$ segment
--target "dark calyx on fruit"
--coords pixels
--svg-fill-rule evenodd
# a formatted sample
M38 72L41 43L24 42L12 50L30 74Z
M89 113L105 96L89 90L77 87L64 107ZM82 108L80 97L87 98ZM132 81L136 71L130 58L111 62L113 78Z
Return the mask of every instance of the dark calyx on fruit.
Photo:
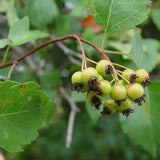
M122 112L124 116L125 115L126 117L130 116L128 115L134 111L131 109L126 109Z
M107 65L105 69L105 73L108 75L112 74L113 73L113 69L111 65Z
M79 83L75 83L73 86L73 90L75 90L79 92L83 87L83 84Z
M135 104L136 102L140 107L142 104L142 102L146 102L145 99L146 95L144 93L143 95L135 100Z
M130 79L129 80L131 84L135 83L136 78L137 78L139 77L135 74L133 72L130 76Z
M145 78L142 83L143 86L145 87L151 84L151 82L149 78Z
M102 90L98 87L95 89L96 94L100 96L104 95L103 94Z
M115 103L120 107L125 100L126 98L122 100L115 100Z
M91 77L88 82L89 88L91 90L95 90L97 87L98 82L96 77Z
M95 95L91 98L91 101L98 110L99 110L99 106L101 105L101 101L99 97Z
M111 114L111 110L110 109L105 107L104 109L103 107L103 111L100 113L104 116L105 115L107 115Z

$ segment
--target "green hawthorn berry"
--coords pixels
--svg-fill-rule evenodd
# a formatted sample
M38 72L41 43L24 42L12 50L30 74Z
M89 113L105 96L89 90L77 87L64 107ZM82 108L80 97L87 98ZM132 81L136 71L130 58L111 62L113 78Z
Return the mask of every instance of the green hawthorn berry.
M140 69L135 72L138 78L136 79L136 83L140 83L141 84L145 87L149 85L151 82L149 78L149 75L147 71L143 69Z
M112 87L110 95L112 99L114 99L116 104L120 106L121 104L125 99L127 95L126 89L123 85L117 84Z
M130 69L127 69L123 71L122 76L125 78L132 84L134 83L137 77L134 70Z
M101 76L106 77L108 75L112 74L113 70L113 69L109 61L107 60L101 60L97 63L96 68L96 69Z
M117 100L124 100L125 99L127 94L126 93L126 88L122 85L117 84L113 86L110 94L112 99Z
M101 105L102 97L98 95L93 91L89 91L86 95L86 98L88 102L90 105L94 105L98 110L100 105Z
M90 90L95 90L96 87L98 83L97 79L98 80L99 75L96 69L95 69L91 67L90 67L88 68L87 68L82 71L81 78L82 82L84 85L88 85Z
M87 91L88 89L88 87L82 83L81 77L81 73L83 72L80 71L78 71L74 73L71 78L71 81L73 85L73 89L79 92L83 92L83 93Z
M112 114L115 112L116 112L117 108L116 107L115 101L112 99L108 99L104 102L103 107L103 111L101 113L102 115L106 115L107 113L107 115Z
M143 87L138 83L135 83L131 85L127 88L127 94L129 98L137 103L139 104L137 105L142 105L142 101L146 102L145 101L144 96L145 98L145 96Z
M128 98L126 98L120 106L117 106L118 111L121 113L123 113L123 115L128 116L131 112L132 114L133 110L134 106L133 101Z
M111 90L111 86L110 82L109 82L106 80L102 80L102 82L101 80L99 84L98 84L96 89L95 90L96 94L101 96L104 97L105 97L110 94Z

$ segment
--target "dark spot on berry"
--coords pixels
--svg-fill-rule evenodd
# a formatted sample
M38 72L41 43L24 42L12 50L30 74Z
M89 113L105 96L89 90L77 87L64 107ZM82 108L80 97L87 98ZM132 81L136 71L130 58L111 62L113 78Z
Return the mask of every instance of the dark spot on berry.
M140 107L142 104L142 102L146 102L145 99L146 95L144 93L143 95L135 100L135 104L136 102Z
M98 87L95 89L96 95L102 96L103 93L102 90Z
M105 115L107 115L111 114L111 110L110 109L105 107L104 109L103 107L103 111L100 113L104 116Z
M135 83L136 78L138 78L138 76L137 75L132 73L130 76L130 79L129 80L131 84Z
M91 101L98 110L99 110L99 106L101 105L101 101L99 97L95 95L91 98Z
M126 98L122 100L115 100L115 103L120 107L125 100Z
M125 115L126 117L130 116L128 115L133 112L133 109L126 109L122 112L124 116Z
M112 74L113 73L113 69L111 65L107 65L105 69L105 73L108 75Z
M91 77L88 82L89 88L91 90L96 90L97 86L98 83L99 85L99 82L98 82L96 77Z
M79 92L83 87L83 84L79 83L75 83L73 86L73 90L75 90Z
M149 78L145 78L142 83L143 86L145 87L151 84L151 82Z

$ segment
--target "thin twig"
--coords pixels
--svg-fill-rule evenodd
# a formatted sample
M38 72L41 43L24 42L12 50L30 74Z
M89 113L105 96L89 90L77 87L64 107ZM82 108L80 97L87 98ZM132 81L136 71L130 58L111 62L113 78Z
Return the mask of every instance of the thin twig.
M101 49L97 46L94 44L93 43L81 38L77 39L79 38L77 38L78 36L74 34L73 35L69 35L62 37L51 40L48 41L35 48L21 56L15 60L9 62L2 65L0 65L0 68L3 68L11 65L16 61L18 62L24 59L28 56L41 49L42 48L43 48L49 45L50 44L61 41L68 39L75 39L79 41L81 41L87 44L92 46L94 48L100 53L101 57L103 57L101 51ZM83 56L85 56L84 54Z
M64 88L61 88L60 91L61 95L67 100L70 105L71 110L70 112L68 124L67 130L66 143L66 148L70 148L72 141L72 136L74 123L76 114L80 111L78 107L76 106L75 102L72 101L66 92Z

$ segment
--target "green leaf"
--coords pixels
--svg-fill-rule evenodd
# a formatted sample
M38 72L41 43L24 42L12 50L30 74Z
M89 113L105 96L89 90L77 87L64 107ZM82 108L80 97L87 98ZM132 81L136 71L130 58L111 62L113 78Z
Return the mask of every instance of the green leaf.
M142 40L140 35L137 33L136 33L133 40L132 45L132 46L131 50L129 54L134 60L137 64L139 68L141 68L145 69L149 72L151 72L156 66L158 62L159 53L158 51L160 47L159 42L159 41L152 39L148 39ZM134 69L137 69L135 66Z
M101 116L100 111L95 108L95 107L90 105L90 104L86 102L85 104L86 110L91 120L93 125L96 125L98 121Z
M79 93L76 91L75 91L71 93L71 97L69 97L73 100L71 101L78 102L85 102L86 101L86 97L84 93L79 92Z
M138 67L139 68L135 67L132 69L144 68L142 69L147 69L146 65L147 65L145 60L144 58L144 54L142 46L142 42L141 37L138 33L136 33L132 42L132 46L131 50L129 54L134 60L138 66Z
M160 44L158 40L152 39L147 39L143 40L143 46L144 54L144 58L146 66L147 71L150 72L157 66L159 57L159 53L158 51L160 48Z
M10 26L11 26L18 20L20 19L18 17L15 9L13 3L5 0L2 0L0 3L0 12L2 12L7 14L7 18L9 25Z
M4 39L0 40L0 48L2 48L6 47L6 46L11 44L12 42L12 41L7 39Z
M7 81L5 82L0 82L0 138L0 146L11 152L20 151L22 150L21 146L27 144L28 144L35 139L38 135L38 134L37 130L41 127L43 123L46 119L48 115L52 108L53 104L49 99L43 92L38 89L39 87L36 83L30 82L22 84L14 82L15 81Z
M159 95L160 85L160 81L158 81L152 83L149 88L149 93L151 106L150 109L150 114L145 114L144 109L143 107L138 107L140 106L135 105L135 109L133 113L127 118L123 117L125 116L120 116L120 119L124 133L128 134L129 137L135 144L140 145L146 150L154 157L156 157L156 146L160 144L160 138L159 140L160 130L159 124L160 118L160 112L159 108L160 100Z
M45 28L48 24L52 23L53 19L53 17L57 15L58 12L57 7L54 1L54 0L29 0L27 1L28 5L28 11L29 17L31 21L31 24L37 28L41 29Z
M150 10L146 7L151 3L145 0L88 0L88 9L89 13L93 16L97 24L101 26L101 27L105 29L105 32L109 33L127 29L132 28L141 23L147 18L147 14L148 15Z
M158 8L153 10L151 15L154 23L160 31L160 8Z
M23 44L38 38L41 38L48 37L48 34L46 33L44 33L38 30L30 31L29 30L29 21L28 17L24 17L24 18L20 20L15 22L13 26L10 28L9 33L9 39L13 41L14 42L10 45L13 46L21 45Z

